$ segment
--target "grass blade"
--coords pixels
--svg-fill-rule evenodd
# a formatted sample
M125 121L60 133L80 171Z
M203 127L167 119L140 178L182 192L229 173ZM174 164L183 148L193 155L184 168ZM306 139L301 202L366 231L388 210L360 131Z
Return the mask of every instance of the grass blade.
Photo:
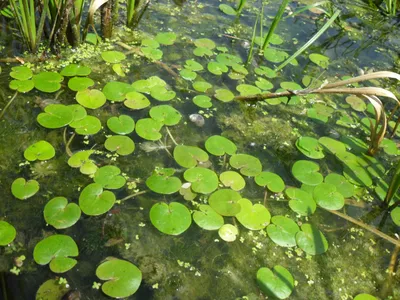
M283 0L275 17L273 21L266 37L263 44L262 49L265 50L269 43L270 38L271 40L272 34L273 34L281 19L286 7L289 2L289 0Z

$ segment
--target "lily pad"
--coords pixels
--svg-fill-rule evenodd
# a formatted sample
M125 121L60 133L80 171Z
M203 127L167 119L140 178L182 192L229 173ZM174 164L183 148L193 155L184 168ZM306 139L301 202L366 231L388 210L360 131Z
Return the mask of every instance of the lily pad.
M95 109L99 108L105 104L106 100L106 98L104 94L100 90L94 89L85 89L87 90L78 91L76 95L76 99L79 104L87 108L91 109Z
M169 205L165 203L160 202L153 205L150 211L150 219L152 224L161 232L170 235L178 235L186 231L190 227L192 218L190 212L187 207L177 202L171 202Z
M179 73L180 75L183 79L192 81L196 79L197 75L198 74L193 71L189 69L183 68L185 69L182 69Z
M118 167L110 165L107 165L102 167L98 169L94 175L94 182L100 184L103 188L108 189L118 189L124 186L126 182L126 179L121 175L121 171Z
M319 165L310 161L300 160L295 162L292 168L292 172L295 178L301 182L308 185L317 185L323 182L323 176L318 172L320 168Z
M290 296L294 288L294 279L290 272L285 268L277 264L272 270L266 267L260 268L257 272L257 281L258 285L263 293L264 293L269 297L281 299L285 299Z
M79 253L78 248L75 242L71 237L67 235L55 234L44 239L37 243L34 249L33 255L35 262L41 265L45 265L50 263L50 270L55 273L63 273L68 271L76 265L77 261L70 257L76 257Z
M125 298L130 296L134 294L138 289L141 283L142 279L142 273L135 265L128 261L114 258L108 257L105 262L101 263L96 270L96 276L101 280L106 280L107 282L103 283L101 287L103 292L108 296L115 298Z
M141 46L153 48L155 49L160 47L160 45L157 41L153 39L146 38L141 41Z
M329 137L320 137L318 141L326 150L333 154L335 154L346 151L346 147L344 143L341 142L336 140Z
M183 167L187 168L191 168L196 166L199 162L204 162L208 161L209 157L207 153L203 150L199 148L194 146L179 145L174 148L173 156L177 163Z
M139 110L147 107L150 106L151 103L150 102L146 96L138 92L130 92L126 94L126 99L128 99L124 101L124 105L129 108L136 110Z
M202 71L204 68L201 64L192 59L190 60L186 60L185 63L185 68L195 72L200 71Z
M353 196L355 194L355 190L354 185L348 182L348 180L343 176L339 174L334 173L330 173L329 175L325 177L325 182L329 184L331 184L335 186L338 193L339 192L345 198L349 198Z
M42 72L38 74L33 76L33 81L36 89L43 92L52 93L58 91L61 87L61 83L63 80L65 78L58 73L56 72Z
M233 190L235 191L239 191L243 189L246 185L245 181L242 176L238 173L234 171L226 171L220 174L220 180L225 187L229 187Z
M239 64L242 64L242 60L239 56L225 53L221 53L217 55L216 59L218 62L227 66L231 66L232 67Z
M109 136L106 141L104 145L106 149L112 152L116 152L117 154L125 156L130 154L133 153L134 149L135 149L135 145L131 138L130 138L126 136Z
M14 227L10 224L9 223L4 221L0 221L0 246L6 246L12 242L15 239L16 235L16 231Z
M257 75L261 75L266 77L269 78L275 78L277 76L276 72L272 69L268 67L264 66L260 66L260 67L255 68L255 72Z
M36 293L36 300L57 300L62 299L63 295L64 297L70 289L69 285L68 287L64 284L60 284L58 279L50 279L46 281L45 281L39 288Z
M193 219L196 224L203 229L208 230L218 230L224 224L224 220L223 217L216 212L208 205L203 205L203 204L199 206L199 211L194 211L193 215Z
M87 115L87 113L86 109L82 106L78 104L73 104L68 106L72 111L73 113L73 120L74 121L70 123L70 127L73 122L84 119Z
M313 197L318 205L322 207L323 208L331 210L337 210L341 209L344 205L344 199L341 193L338 192L335 185L327 183L320 183L320 184L316 186L313 193Z
M307 216L311 215L315 212L316 208L316 204L312 196L307 192L301 189L295 188L289 188L285 191L287 196L291 199L289 202L289 207L295 212L303 216Z
M271 191L275 193L279 193L283 191L285 187L285 184L280 176L274 173L270 172L262 172L255 177L255 182L260 186L266 187Z
M205 81L197 81L193 83L193 88L197 91L201 92L205 92L213 86L209 83Z
M73 112L70 107L60 104L50 104L44 108L44 112L39 114L37 118L38 123L43 127L52 129L64 127L73 121L74 116Z
M256 86L260 89L266 91L264 90L269 90L273 88L274 86L271 82L263 78L259 77L255 83Z
M218 213L223 216L234 216L238 214L241 210L241 206L238 201L241 199L241 195L237 192L230 189L220 189L211 195L208 200L209 205Z
M321 67L326 69L329 65L329 57L316 53L311 53L309 56L310 60L314 63Z
M69 77L80 76L88 76L91 72L91 71L90 67L85 66L76 64L69 64L68 66L64 67L60 73L60 75Z
M223 102L229 102L233 100L235 96L234 95L230 90L224 89L217 89L215 92L215 93L214 97L219 100Z
M85 151L80 151L72 155L68 160L68 165L74 168L80 168L80 172L83 174L87 175L94 174L97 170L98 169L95 163L90 159L90 155L94 153L94 150L83 150Z
M120 102L124 101L126 98L127 93L135 91L134 87L127 83L116 81L110 81L104 86L102 91L106 97L106 99L111 101Z
M397 207L391 211L391 217L394 223L398 226L400 226L400 207Z
M234 168L239 169L241 174L247 176L255 176L261 173L262 169L262 167L261 163L258 158L255 157L250 155L244 154L234 154L230 159L230 165Z
M159 101L168 101L173 99L174 97L175 99L176 94L174 91L166 89L164 86L156 86L152 88L151 89L151 96L155 99Z
M73 91L83 91L90 87L94 85L94 81L91 79L87 77L72 77L68 82L68 87Z
M112 208L114 204L116 199L114 194L110 191L103 191L102 185L98 183L93 183L86 186L82 191L79 197L79 206L84 214L93 216L100 215L105 213Z
M198 47L206 48L210 50L214 49L216 47L215 42L207 38L201 38L194 41L195 46Z
M48 160L54 157L55 155L55 150L53 146L49 143L47 141L41 140L29 146L24 152L24 157L29 161L42 160L40 161Z
M26 93L30 91L34 88L34 84L32 80L22 80L24 81L18 80L11 80L9 84L9 87L10 89L18 91L20 93Z
M346 102L356 111L361 112L366 110L367 106L364 101L364 100L354 95L353 95L346 97Z
M57 229L64 229L72 226L79 220L81 215L81 211L78 205L74 203L68 203L67 199L63 197L55 197L49 201L46 205L44 209L44 218L47 224L51 225Z
M264 57L269 61L273 63L278 63L282 62L288 58L289 56L289 54L283 51L271 48L267 48L264 52Z
M101 129L102 126L100 120L96 117L88 115L84 118L80 120L76 121L73 122L69 124L72 128L74 128L76 133L82 135L92 135L98 133Z
M136 128L136 133L141 137L144 139L154 141L159 140L162 136L160 133L161 128L163 127L163 123L157 121L151 118L145 118L137 121Z
M160 105L151 108L149 113L152 119L168 126L172 126L178 124L182 117L179 111L176 110L176 109L169 105Z
M204 108L208 108L212 107L212 105L211 98L205 95L198 95L193 98L193 103L199 107Z
M223 73L229 72L228 71L228 67L224 64L214 61L212 61L208 63L207 68L212 74L216 75L220 75Z
M271 224L267 228L267 232L272 241L278 245L284 247L292 247L296 246L296 235L300 230L297 224L291 219L287 217L283 216L273 216L271 219Z
M218 178L214 171L205 168L195 167L185 171L184 176L185 181L192 182L191 187L194 192L205 194L208 194L214 191L218 188Z
M224 13L228 15L236 15L237 13L237 11L232 7L226 4L220 4L219 7L220 10Z
M364 294L359 294L353 299L356 300L378 300L377 298L369 294L368 294L362 293Z
M212 154L217 156L221 156L226 154L233 155L236 153L237 148L235 144L233 142L223 136L215 135L208 138L205 143L205 147L208 152Z
M310 255L316 255L324 253L328 250L328 243L325 237L322 232L318 230L315 226L308 224L303 224L300 231L296 234L296 238L297 244L303 251Z
M258 204L251 204L253 203L247 199L243 198L238 201L241 207L240 213L236 214L235 216L242 225L248 229L253 230L260 230L266 227L270 222L271 217L270 213L264 205Z
M23 178L19 178L13 181L11 188L11 191L14 197L21 200L25 200L35 195L39 190L39 183L35 180L31 180L27 181Z
M144 56L148 59L152 61L157 61L162 59L163 55L163 51L159 49L157 49L150 47L142 47L141 50Z
M10 76L15 79L22 81L26 81L32 78L33 73L32 73L31 69L25 66L16 66L11 68Z
M350 163L351 164L346 164L344 167L343 173L344 177L348 179L350 182L360 186L364 186L368 187L372 185L373 183L371 176L369 174L364 167L361 166L356 164Z
M256 95L261 93L261 90L257 87L252 85L246 84L241 84L237 86L236 89L240 94L242 96L247 96Z
M310 137L299 137L297 141L296 142L296 146L298 150L308 157L314 159L321 159L325 157L324 152L323 154L323 149L320 145L318 140L314 138Z
M135 126L135 122L134 121L130 116L126 115L121 115L118 117L112 117L107 120L107 125L110 130L116 134L125 135L130 133L133 132Z
M159 43L163 45L173 45L176 39L176 34L173 32L161 32L156 35L155 40Z
M102 56L103 60L109 63L118 63L125 59L127 59L126 58L125 54L119 51L105 51L101 53L101 58Z
M234 242L239 234L238 228L235 226L231 224L223 224L219 229L218 233L221 239L227 242Z
M179 191L182 185L181 181L178 177L172 176L170 176L174 174L164 174L163 172L156 174L155 174L151 176L146 180L146 184L148 188L154 192L161 194L171 194L175 193Z

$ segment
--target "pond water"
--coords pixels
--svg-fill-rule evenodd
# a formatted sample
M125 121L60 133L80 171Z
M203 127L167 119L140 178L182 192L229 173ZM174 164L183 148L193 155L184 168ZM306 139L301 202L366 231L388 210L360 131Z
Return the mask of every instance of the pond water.
M344 218L343 214L395 239L400 228L379 207L397 161L398 136L385 139L378 153L372 158L365 154L370 133L369 119L374 121L374 108L356 96L350 99L345 95L312 95L254 101L232 100L229 90L235 95L249 95L279 88L297 90L307 87L311 81L317 88L325 79L330 83L374 70L398 72L399 29L397 21L370 9L360 1L335 1L323 7L332 15L335 9L342 10L338 21L292 63L275 73L274 69L306 42L330 19L318 9L289 15L314 1L295 1L290 4L272 39L269 57L260 54L257 44L248 65L244 65L249 54L255 20L261 9L260 1L248 1L239 17L226 15L219 10L220 1L171 1L161 0L150 4L136 29L132 32L121 25L115 28L115 38L97 46L89 43L36 63L33 56L20 54L21 44L10 40L12 30L5 25L0 40L1 57L21 56L35 75L45 71L62 72L61 86L53 92L43 92L48 86L18 94L0 121L0 189L0 220L13 224L18 235L10 245L0 246L1 299L35 299L37 290L46 280L56 279L59 289L65 288L64 278L69 284L69 299L110 299L96 283L106 284L96 274L96 269L108 257L126 260L138 267L142 274L142 281L136 293L126 299L266 299L256 275L260 268L285 267L294 279L282 288L294 285L288 299L353 299L357 294L368 293L380 299L400 299L400 275L390 265L397 262L394 243ZM70 112L49 111L44 115L44 108L76 104L79 97L64 68L71 62L90 67L91 89L103 91L108 100L98 105L82 96L79 103L86 107L86 113L101 121L101 129L95 120L53 126ZM55 234L71 236L80 251L76 256L77 264L64 273L52 272L47 263L66 248L65 240L54 250L47 244L50 259L39 265L33 254L37 243ZM44 219L43 209L54 197L65 197L71 203L79 204L83 212L72 227L56 229ZM0 63L0 107L5 107L15 92L9 88L11 68L21 63ZM39 191L24 201L17 199L10 189L15 180L20 177L39 182ZM27 159L26 148L41 140L48 141L56 151L49 160L34 160L46 150L35 150L33 159ZM263 30L265 36L281 1L263 1ZM232 225L239 230L222 234L219 214L202 214L198 211L208 204L223 216L223 223ZM126 129L118 119L113 127L109 118L129 115L135 122L135 131ZM396 92L396 82L375 80L362 84L382 87ZM83 150L92 151L89 158L78 158L74 168L70 156ZM122 132L132 141L109 141ZM210 136L223 136L235 144L219 139L207 146ZM223 179L219 174L235 170L235 176ZM150 105L139 110L144 101L139 91L149 99ZM234 197L249 199L254 208L245 208L246 201ZM42 299L61 299L52 292ZM53 86L57 80L53 75L45 84ZM17 269L18 257L23 255L27 257ZM117 171L103 168L110 165L123 172L121 177ZM75 122L82 109L75 106ZM231 188L239 191L227 196L225 191ZM280 188L280 180L270 173L278 174L285 184ZM56 226L65 220L57 214ZM165 104L160 112L150 109ZM389 110L395 105L389 101L385 108ZM124 58L110 51L124 52ZM112 84L117 81L130 85Z

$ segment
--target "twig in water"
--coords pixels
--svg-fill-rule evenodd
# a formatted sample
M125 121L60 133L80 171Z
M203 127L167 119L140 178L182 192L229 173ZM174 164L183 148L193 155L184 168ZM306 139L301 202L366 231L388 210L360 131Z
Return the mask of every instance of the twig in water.
M147 190L143 190L145 191L141 191L130 195L124 198L119 200L120 201L122 202L130 199L143 194L147 193Z
M165 126L167 132L169 136L175 145L177 146L178 144L172 135L168 128L168 126Z
M18 91L16 91L12 98L10 100L6 105L2 111L0 115L0 121L1 119L5 113L8 108L12 103L15 99L18 94Z
M76 134L74 133L73 133L68 141L65 146L65 148L67 155L71 157L73 154L69 147L72 142L72 141Z

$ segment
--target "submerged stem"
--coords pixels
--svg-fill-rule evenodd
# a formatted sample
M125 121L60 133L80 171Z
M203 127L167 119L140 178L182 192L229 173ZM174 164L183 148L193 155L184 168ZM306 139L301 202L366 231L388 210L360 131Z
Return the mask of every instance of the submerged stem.
M119 201L123 202L124 201L128 200L137 196L140 195L144 194L148 192L149 191L145 190L143 191L142 191L132 194L121 199Z
M165 127L168 134L171 139L176 146L178 146L178 144L172 135L168 128L168 126Z
M0 114L0 121L1 119L5 113L8 108L12 103L15 99L18 94L18 91L16 91L12 98L10 100L6 105Z
M76 133L73 133L69 140L68 141L65 146L65 148L67 155L71 157L73 154L69 147L72 142L73 138L75 137Z

